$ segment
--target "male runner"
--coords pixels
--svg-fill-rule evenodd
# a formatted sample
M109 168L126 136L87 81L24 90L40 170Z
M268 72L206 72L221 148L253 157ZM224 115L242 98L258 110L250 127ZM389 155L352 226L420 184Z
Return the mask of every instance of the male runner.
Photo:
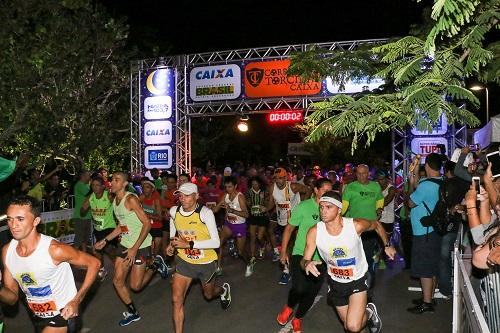
M283 229L288 223L292 209L299 204L301 195L303 195L309 199L311 192L309 188L303 184L287 182L287 171L283 168L275 169L273 178L274 182L269 188L270 198L266 211L268 212L276 207L277 217L277 222L271 221L270 224L269 235L270 241L274 251L273 257L273 261L279 261L280 255L276 242L275 235L275 231L278 225ZM285 265L278 284L286 285L290 279L288 265Z
M132 290L139 291L149 282L157 269L154 265L147 266L146 262L151 256L151 248L152 238L149 232L151 228L150 219L144 211L138 198L135 194L126 191L128 183L128 177L126 173L120 172L115 172L111 182L112 190L115 195L113 202L113 210L119 224L111 233L94 246L98 250L103 249L105 245L116 237L120 236L120 242L117 252L118 256L115 261L115 273L113 281L117 294L127 308L127 312L123 312L124 319L119 322L119 326L126 326L141 319L141 318L131 298L126 281L127 277L130 271L129 285Z
M366 260L360 235L364 232L375 230L385 245L385 253L393 260L396 251L389 243L384 229L378 221L372 221L361 219L344 218L341 214L342 204L340 194L331 191L324 194L319 201L321 221L314 226L308 231L306 247L301 264L306 273L317 277L321 274L316 265L322 265L321 261L312 260L315 249L317 249L323 261L327 263L328 281L329 287L328 298L335 307L339 316L342 321L347 332L361 332L367 325L371 333L381 332L382 324L374 303L367 303L368 277L368 265Z
M171 240L167 248L167 254L171 256L176 252L177 258L176 270L172 280L172 308L175 333L182 333L184 320L184 303L187 291L193 279L199 279L206 299L211 300L219 297L223 309L227 309L230 305L231 301L230 285L226 282L220 287L215 285L215 279L217 263L217 256L216 249L220 247L220 242L213 212L206 207L197 203L198 197L198 189L196 185L191 183L182 184L175 193L179 194L180 206L171 208L170 213L171 218L170 222Z
M78 308L87 292L95 280L100 265L99 260L68 245L60 243L51 237L38 233L36 228L41 222L41 210L37 200L26 196L21 196L12 200L7 209L7 221L13 240L3 247L2 256L4 265L3 280L3 285L0 285L0 301L12 305L19 300L19 286L25 295L28 307L32 311L36 327L44 333L61 333L68 332L68 326L74 327L74 319L78 314ZM86 274L81 289L77 291L70 264L86 268Z
M290 264L291 268L292 284L288 297L287 303L279 314L277 320L280 325L286 325L293 313L295 305L299 305L292 321L293 332L302 332L302 319L312 305L316 297L322 286L324 279L324 273L318 278L311 276L307 276L302 270L300 265L306 244L306 236L309 229L319 221L319 199L325 193L332 190L332 182L326 178L320 178L315 181L314 193L313 197L302 202L293 209L289 223L285 228L283 235L280 260L283 265ZM287 249L289 241L293 232L298 226L298 231L290 262ZM321 260L318 254L315 251L313 260L317 261ZM326 269L323 264L320 269L323 271Z
M89 196L85 198L81 208L80 214L84 216L90 208L92 218L94 235L96 244L110 234L116 227L116 223L113 214L113 209L112 205L113 197L111 193L106 189L104 180L99 176L91 180L91 186L92 192ZM101 264L98 275L101 282L108 274L104 266L102 251L94 251L94 255L100 260ZM105 250L108 254L112 254L111 250L107 251L107 245L113 245L115 249L118 243L114 240L111 244L106 244Z

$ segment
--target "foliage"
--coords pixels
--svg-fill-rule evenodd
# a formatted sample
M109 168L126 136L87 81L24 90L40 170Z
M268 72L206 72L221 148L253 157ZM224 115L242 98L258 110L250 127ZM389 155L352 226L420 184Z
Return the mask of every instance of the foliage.
M117 142L123 143L123 139L128 136L128 61L130 54L124 49L129 28L122 21L110 18L101 7L89 0L5 0L0 3L0 18L2 25L0 32L0 108L0 146L3 153L29 152L37 159L59 156L67 159L88 158L100 151L102 164L108 164L106 150Z
M478 108L479 100L465 87L464 78L477 76L484 81L500 82L499 69L499 42L484 46L486 34L499 30L500 0L435 0L431 13L432 27L425 26L421 31L429 32L426 37L408 36L369 49L327 53L314 49L304 53L294 55L289 75L302 75L305 79L330 76L334 82L342 86L347 80L363 76L383 78L386 82L385 86L368 94L364 93L352 96L337 95L324 102L314 103L311 112L302 128L308 134L305 141L318 141L327 135L352 137L352 153L358 146L358 142L363 141L369 145L378 133L386 132L394 128L402 128L416 125L422 129L430 130L442 114L446 115L449 122L476 126L480 123L469 108Z

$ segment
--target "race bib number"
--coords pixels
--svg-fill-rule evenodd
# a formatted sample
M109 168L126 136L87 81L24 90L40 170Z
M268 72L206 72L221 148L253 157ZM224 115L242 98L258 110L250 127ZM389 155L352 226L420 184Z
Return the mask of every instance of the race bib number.
M56 306L55 302L51 300L48 300L44 301L39 299L33 300L28 298L27 300L28 302L28 306L34 314L35 316L43 318L47 318L56 316L60 313Z
M184 252L187 258L194 260L198 260L204 258L204 251L199 249L184 249Z
M254 206L253 207L252 205L251 210L252 215L256 215L260 213L260 206L258 205Z
M94 222L94 226L99 227L101 227L103 223L103 221L97 220L92 221Z
M284 203L278 203L277 205L280 210L289 210L290 208L290 203L288 202Z
M330 273L335 277L341 279L349 279L353 277L354 276L353 272L353 268L341 268L333 266L334 267L330 266L329 269L330 269Z
M122 235L127 235L129 234L129 230L127 226L128 225L120 225L121 236Z

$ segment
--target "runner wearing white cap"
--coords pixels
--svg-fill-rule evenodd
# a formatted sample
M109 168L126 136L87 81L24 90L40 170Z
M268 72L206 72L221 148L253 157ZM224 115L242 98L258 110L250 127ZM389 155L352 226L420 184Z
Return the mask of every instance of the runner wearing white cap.
M329 290L328 297L330 301L336 308L338 314L347 332L361 332L367 325L369 332L376 333L381 331L382 323L373 303L367 303L367 296L368 284L367 279L368 267L360 235L364 232L374 230L382 240L385 245L385 252L389 258L393 259L396 251L389 243L385 231L380 222L361 219L345 218L341 216L342 200L338 193L330 191L322 195L319 202L321 220L308 231L305 251L301 264L306 273L315 276L319 276L320 272L316 266L323 262L311 260L316 249L327 266Z
M169 256L176 254L177 259L176 271L173 276L172 283L172 303L173 319L176 333L183 333L184 313L184 302L187 291L193 279L200 279L204 297L209 300L219 298L223 309L227 309L231 302L230 284L225 283L221 286L216 286L215 281L217 262L217 254L216 249L220 247L220 242L213 212L205 206L198 204L198 187L192 183L183 183L175 193L179 195L180 206L170 208L170 230L171 240L166 251Z

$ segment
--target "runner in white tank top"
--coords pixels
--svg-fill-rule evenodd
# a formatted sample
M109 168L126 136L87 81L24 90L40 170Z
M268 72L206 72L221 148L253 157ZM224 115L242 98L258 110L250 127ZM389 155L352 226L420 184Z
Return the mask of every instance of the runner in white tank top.
M213 209L214 213L216 213L221 209L226 209L226 217L222 229L219 234L220 240L218 271L221 272L221 267L223 255L223 243L232 237L236 237L236 244L238 251L239 258L242 259L247 267L250 265L250 257L245 248L247 231L247 226L245 222L249 215L244 195L237 190L237 179L232 176L227 176L224 180L225 195Z
M321 262L311 260L316 247L323 260L327 263L329 276L328 280L329 286L328 298L335 307L347 331L352 332L361 332L367 325L371 333L381 332L382 324L374 303L367 304L368 274L368 268L360 236L363 232L375 230L384 243L386 254L392 259L396 253L395 249L388 244L387 236L380 222L361 219L344 218L341 216L342 202L340 195L335 192L331 191L324 194L319 200L321 221L311 228L308 233L306 247L301 264L306 273L316 276L321 275L317 267Z
M273 261L276 262L280 260L280 254L275 237L275 231L278 224L282 227L286 227L292 211L294 207L300 203L301 194L306 198L310 198L311 194L311 189L303 184L288 182L288 172L283 168L278 168L274 170L273 179L274 181L269 190L270 195L270 199L266 208L266 212L270 212L274 209L276 209L277 217L277 222L270 221L268 233L273 250ZM288 284L290 277L288 265L284 265L284 269L279 281L279 284L285 285Z
M35 199L25 196L14 199L7 208L7 219L9 228L14 239L2 249L2 257L4 264L3 281L4 287L0 289L0 301L11 305L17 303L19 286L26 296L27 304L35 318L34 323L41 331L46 327L67 328L59 332L66 332L71 319L78 316L78 307L95 279L100 266L99 260L68 245L60 243L51 237L38 233L35 227L41 222L40 215L40 209ZM86 268L85 279L79 291L77 291L70 264Z

